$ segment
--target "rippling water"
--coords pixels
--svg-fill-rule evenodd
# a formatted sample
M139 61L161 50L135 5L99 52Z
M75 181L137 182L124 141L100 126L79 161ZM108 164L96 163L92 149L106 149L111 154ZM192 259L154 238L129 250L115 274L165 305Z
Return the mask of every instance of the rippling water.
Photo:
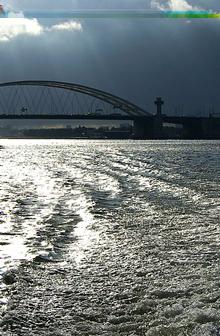
M115 277L114 290L123 299L133 303L133 311L116 322L125 326L137 323L147 326L145 335L173 335L174 330L183 332L185 327L192 324L195 335L220 335L220 209L219 205L220 183L220 141L114 141L52 140L1 140L0 184L0 293L4 296L4 287L1 277L7 269L15 267L23 260L32 260L36 256L61 263L71 262L79 269L84 267L96 274L107 272ZM117 303L112 302L117 312ZM125 334L136 335L134 331Z

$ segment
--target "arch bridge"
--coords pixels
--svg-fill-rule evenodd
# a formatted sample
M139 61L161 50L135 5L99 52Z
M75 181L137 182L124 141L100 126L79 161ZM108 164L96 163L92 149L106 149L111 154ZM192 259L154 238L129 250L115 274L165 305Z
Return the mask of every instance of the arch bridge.
M142 138L147 135L154 138L158 127L153 115L139 106L133 103L128 100L104 91L91 87L78 84L57 81L37 80L27 80L23 81L17 81L0 83L0 119L68 119L72 120L76 119L81 120L128 120L133 121L133 132L135 137Z
M107 109L105 105L112 106L113 111L117 110L121 112L123 117L133 117L138 116L146 117L151 116L151 114L135 104L127 100L107 92L90 87L73 83L39 80L29 80L27 81L21 81L1 83L0 86L0 103L1 115L6 114L9 116L21 116L32 117L36 116L44 118L47 115L52 118L58 115L67 116L71 115L73 118L77 116L83 116L85 119L94 116L102 118L102 116L112 114L116 117L116 113L109 113L109 108ZM81 101L81 111L77 113L76 104L76 100L80 106L79 96L84 96L84 107ZM89 105L85 108L85 96L92 98ZM32 90L32 94L25 88L34 86L36 90ZM98 106L96 105L93 100L99 101L99 108L93 109ZM39 88L42 88L41 95L37 92ZM39 111L39 106L44 104L44 108L41 107L41 111ZM46 107L47 113L41 113ZM52 94L52 92L49 88L54 90L56 94ZM75 101L70 108L70 101L72 104L75 97ZM74 93L71 98L69 92ZM2 92L7 90L7 95ZM76 97L76 92L80 95ZM61 106L55 106L60 103ZM14 86L15 90L11 90ZM2 97L2 93L6 97ZM53 112L51 106L53 105ZM5 105L5 99L7 102Z
M220 138L220 118L206 118L166 116L161 113L161 105L157 107L157 114L154 115L128 100L104 91L78 84L57 81L35 80L28 80L24 81L17 81L0 83L0 119L68 119L72 120L76 119L81 120L128 120L133 121L133 133L136 138L163 138L163 122L181 124L186 130L186 136L201 138ZM159 98L154 103L164 103Z

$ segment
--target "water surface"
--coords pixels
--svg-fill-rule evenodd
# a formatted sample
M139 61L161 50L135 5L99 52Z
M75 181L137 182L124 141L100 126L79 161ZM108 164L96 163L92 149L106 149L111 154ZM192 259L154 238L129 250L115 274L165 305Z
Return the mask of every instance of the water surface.
M220 188L220 141L107 141L61 140L1 140L0 186L0 299L3 304L6 297L1 277L7 269L17 267L22 260L33 260L37 255L61 265L70 264L79 270L86 270L91 277L91 282L97 283L100 274L106 274L106 278L102 281L101 285L106 294L109 285L108 278L111 283L109 299L115 313L108 322L122 326L126 335L179 335L191 324L194 335L219 335L220 325L220 225L220 204L219 200ZM127 305L121 320L115 323L114 319L118 317L117 294Z

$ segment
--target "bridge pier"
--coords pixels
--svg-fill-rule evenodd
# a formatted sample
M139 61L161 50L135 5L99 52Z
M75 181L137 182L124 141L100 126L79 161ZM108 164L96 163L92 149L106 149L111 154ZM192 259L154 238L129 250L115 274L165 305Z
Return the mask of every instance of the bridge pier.
M160 98L162 97L157 97L154 103L155 103L156 107L157 107L157 111L156 115L149 117L145 117L134 120L134 128L133 133L135 138L144 139L159 139L163 138L163 126L162 107L164 103L164 101Z
M153 130L154 128L153 123L153 119L149 117L150 118L138 118L134 120L133 125L133 137L136 139L149 139L153 137Z
M134 119L133 126L133 137L137 139L158 139L163 138L163 126L162 117L157 115L150 117L138 117Z
M220 139L220 118L214 118L210 116L209 118L202 118L201 121L201 126L203 138L208 139Z
M202 121L198 121L190 120L192 121L183 124L183 137L186 139L199 139L204 138L201 122Z
M183 128L184 138L197 139L219 139L220 137L220 118L214 118L210 117L208 118L201 118L198 120L193 120L184 124L183 123Z

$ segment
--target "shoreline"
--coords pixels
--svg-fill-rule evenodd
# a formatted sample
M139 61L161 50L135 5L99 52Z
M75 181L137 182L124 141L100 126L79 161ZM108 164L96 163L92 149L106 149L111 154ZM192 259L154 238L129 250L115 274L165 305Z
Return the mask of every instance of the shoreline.
M110 141L219 141L220 139L220 138L147 138L146 139L138 138L90 138L77 137L71 138L59 138L61 137L56 138L30 137L0 137L0 141L3 140L87 140L92 141L90 140Z

